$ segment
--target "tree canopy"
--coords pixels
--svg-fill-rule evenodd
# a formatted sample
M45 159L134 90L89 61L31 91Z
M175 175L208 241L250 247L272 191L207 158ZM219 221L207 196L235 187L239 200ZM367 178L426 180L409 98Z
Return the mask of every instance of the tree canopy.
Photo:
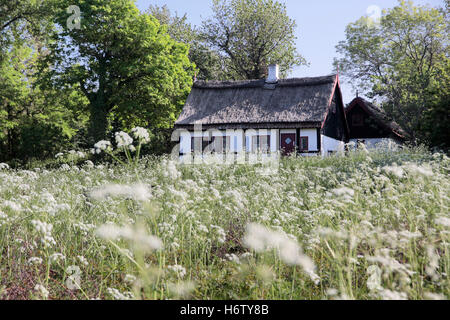
M227 74L230 79L259 79L265 77L267 73L267 66L272 63L280 64L281 75L285 76L295 67L306 63L305 59L298 53L295 45L296 35L295 37L296 24L294 20L289 18L285 5L272 0L213 0L213 16L202 23L202 29L203 37L208 45L219 52L224 59L224 63L227 69Z
M77 84L88 100L91 123L90 131L94 141L105 139L108 129L108 120L113 120L123 128L139 125L149 125L166 128L175 122L178 111L179 113L192 84L193 68L188 58L188 46L173 40L155 18L145 13L140 13L132 1L114 0L109 1L91 0L74 2L79 6L81 14L80 29L75 28L71 30L65 27L68 16L65 10L74 1L62 1L56 16L58 25L63 26L53 34L49 54L42 65L41 69L47 83L62 87L67 84Z
M155 5L151 5L146 12L157 18L161 25L166 26L171 37L175 40L189 45L189 59L196 65L196 78L202 80L224 80L228 78L226 70L223 63L223 59L217 51L210 48L205 42L204 36L199 28L190 24L187 20L186 14L182 16L178 16L178 13L172 14L166 5L159 7Z
M407 132L414 143L424 142L433 145L443 146L450 140L448 126L449 108L448 110L450 64L448 40L449 20L445 10L426 6L415 6L412 2L400 1L397 7L384 11L380 21L374 23L365 16L346 28L346 40L339 43L337 50L341 57L334 62L340 67L344 76L369 97L378 98L388 115L400 124ZM438 134L431 132L430 127L440 128ZM439 116L435 113L439 110Z

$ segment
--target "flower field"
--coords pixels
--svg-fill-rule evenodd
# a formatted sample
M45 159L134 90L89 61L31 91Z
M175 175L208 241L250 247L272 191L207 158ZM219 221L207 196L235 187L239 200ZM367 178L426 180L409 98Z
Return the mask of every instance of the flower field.
M308 299L448 299L450 295L449 207L450 203L449 158L445 155L407 149L396 153L355 152L345 157L283 159L277 171L268 174L256 165L180 165L166 158L144 158L137 163L97 164L87 161L79 165L63 165L58 169L13 170L0 163L0 299Z

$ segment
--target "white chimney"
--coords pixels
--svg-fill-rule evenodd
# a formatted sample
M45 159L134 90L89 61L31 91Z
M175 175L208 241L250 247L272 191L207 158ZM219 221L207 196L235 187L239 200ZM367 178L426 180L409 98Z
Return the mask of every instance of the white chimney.
M279 79L279 65L277 64L270 64L268 68L268 76L266 80L267 83L277 83Z

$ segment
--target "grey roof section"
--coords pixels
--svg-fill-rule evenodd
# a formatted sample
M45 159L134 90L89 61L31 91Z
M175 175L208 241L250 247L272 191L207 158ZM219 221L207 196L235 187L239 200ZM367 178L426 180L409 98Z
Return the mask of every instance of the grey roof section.
M185 105L182 113L175 126L188 126L197 123L204 125L237 124L293 123L307 122L312 123L322 123L325 119L330 100L337 80L337 75L311 78L296 78L279 80L277 84L272 85L266 84L264 80L230 81L196 81Z

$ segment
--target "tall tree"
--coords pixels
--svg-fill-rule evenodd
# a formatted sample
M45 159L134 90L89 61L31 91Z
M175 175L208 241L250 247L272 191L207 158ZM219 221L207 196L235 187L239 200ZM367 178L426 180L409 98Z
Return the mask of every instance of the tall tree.
M268 64L275 63L280 65L281 74L285 76L296 66L306 64L305 60L297 51L295 45L295 37L296 22L288 17L285 5L272 0L213 0L213 17L203 22L203 31L206 42L213 48L219 51L224 58L228 71L228 77L236 79L259 79L265 77Z
M437 106L448 104L450 64L449 56L448 35L449 22L443 9L424 6L416 6L411 2L399 1L399 5L389 10L385 10L379 22L374 24L366 16L349 25L346 30L346 40L339 43L337 50L341 57L335 61L348 79L365 92L367 96L380 99L387 114L400 124L409 134L413 143L424 142L434 144L427 123L427 119L434 119L440 122L440 126L443 130L440 134L450 140L448 125L449 107L439 107L440 115L438 120L435 113Z
M147 14L141 14L132 0L115 0L105 1L99 0L81 1L63 0L57 13L57 24L62 27L53 37L53 41L50 47L51 53L42 66L44 83L62 87L68 84L78 84L89 102L91 142L105 139L109 128L108 120L112 118L119 122L124 129L134 125L152 125L156 127L167 127L173 124L180 111L192 84L193 68L188 58L188 47L173 40L160 25L155 18ZM65 10L69 4L80 7L80 28L68 29L66 25L68 15Z
M226 71L224 67L223 59L217 51L210 48L205 41L202 32L196 27L191 25L187 20L187 15L179 16L176 12L173 16L169 9L166 5L162 6L151 5L148 10L148 13L157 18L161 25L167 26L169 35L176 40L189 45L189 58L195 65L197 69L196 75L197 79L204 80L218 80L227 78Z

